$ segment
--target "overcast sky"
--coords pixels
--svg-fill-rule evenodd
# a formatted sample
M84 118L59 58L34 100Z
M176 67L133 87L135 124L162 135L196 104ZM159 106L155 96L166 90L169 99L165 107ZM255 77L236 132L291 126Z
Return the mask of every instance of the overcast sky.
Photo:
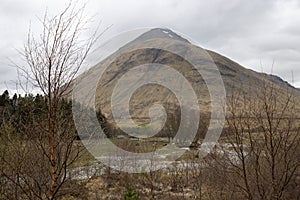
M300 87L300 1L296 0L254 0L250 1L238 0L212 0L208 1L196 0L90 0L86 10L88 15L96 14L95 21L102 21L102 28L113 25L106 33L103 39L121 32L142 27L167 27L191 37L200 46L217 52L228 57L246 67L261 72L270 73L274 61L273 73L292 83L293 77L295 86ZM61 10L68 1L56 0L0 0L0 7L0 89L2 90L7 87L11 90L15 89L14 81L17 81L16 69L12 68L8 59L17 60L18 55L15 49L21 49L26 37L30 21L35 27L39 28L37 17L42 17L46 7L51 14Z

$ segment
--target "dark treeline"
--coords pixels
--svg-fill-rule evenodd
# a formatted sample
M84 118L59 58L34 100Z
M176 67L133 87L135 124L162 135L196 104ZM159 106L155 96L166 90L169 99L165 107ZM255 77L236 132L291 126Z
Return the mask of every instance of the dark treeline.
M17 134L25 139L27 137L34 137L34 134L23 134L28 128L30 126L34 126L35 123L45 123L47 120L48 109L47 98L40 94L26 94L22 96L15 93L12 97L6 89L0 97L0 127L5 128L4 126L9 126L13 128L15 134ZM96 114L100 125L104 132L106 136L110 138L116 136L120 134L120 130L114 127L107 120L104 114L100 110ZM72 119L72 102L70 99L66 99L62 98L59 102L59 108L60 114L63 118L68 119ZM77 135L75 125L73 120L69 120L70 125L72 129ZM75 136L77 140L80 140L80 136Z
M26 131L24 128L28 129L28 126L34 126L34 123L44 123L47 119L48 109L47 98L40 94L26 94L22 96L15 93L12 97L6 89L0 97L0 127L6 125L12 126L17 134L18 132L22 134ZM166 123L162 130L156 134L156 137L165 137L169 138L169 141L175 136L178 130L180 122L180 107L175 107L171 105L167 105L168 115ZM113 121L108 119L100 110L96 113L100 125L105 134L109 138L113 138L122 135L127 136ZM69 99L64 99L62 98L59 102L59 106L60 114L65 118L72 119L72 101ZM195 145L199 139L204 138L206 132L208 127L209 121L209 117L205 115L201 119L199 123L199 127L197 135L194 140ZM76 129L73 120L69 120L70 125L76 133ZM84 135L76 136L76 140L85 139ZM34 137L34 135L30 135L26 134L26 137ZM193 119L189 121L193 124ZM89 138L88 134L86 137Z
M1 127L5 125L14 126L16 133L23 131L17 131L25 127L29 126L35 122L40 122L47 119L47 99L42 96L43 95L38 94L34 95L35 94L26 94L23 96L15 94L11 97L8 91L6 89L0 97L0 113L1 111L0 119L0 123ZM59 106L61 107L62 115L65 115L65 117L69 117L71 113L72 102L68 100L62 99Z

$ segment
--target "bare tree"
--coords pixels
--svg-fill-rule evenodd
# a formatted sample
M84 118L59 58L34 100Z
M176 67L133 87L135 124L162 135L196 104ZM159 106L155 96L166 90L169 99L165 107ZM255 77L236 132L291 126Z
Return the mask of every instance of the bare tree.
M46 112L39 118L33 116L31 125L22 127L22 133L27 136L28 140L24 146L28 146L28 153L26 157L26 166L35 170L19 170L18 172L23 176L21 181L12 180L24 193L26 198L54 199L59 196L59 192L70 177L67 176L67 170L80 156L82 150L81 146L75 143L76 137L76 131L72 123L72 118L71 113L66 113L66 108L63 108L63 102L65 97L70 93L72 82L76 76L87 57L93 45L102 34L99 34L98 27L87 39L83 39L83 33L88 30L87 25L90 19L87 19L85 15L85 4L79 8L77 4L71 2L57 15L50 17L46 11L41 23L43 28L41 34L36 36L30 28L27 41L21 54L23 55L28 66L17 66L29 82L40 90L46 103ZM24 161L17 167L25 166ZM30 158L34 153L36 159ZM34 172L41 172L34 176ZM34 115L28 114L28 118ZM11 178L7 173L7 178ZM40 161L41 165L37 165Z
M297 96L293 91L285 90L279 88L272 84L267 84L262 91L258 92L256 96L251 97L241 94L234 94L229 101L227 123L227 128L231 134L225 140L226 144L221 146L215 156L209 159L209 164L214 167L215 173L220 175L219 178L223 185L226 185L228 194L232 192L235 198L258 199L290 199L295 198L296 187L299 187L299 183L294 182L297 178L296 173L299 172L300 162L298 157L299 153L300 135L298 126L299 122L297 114L297 108L296 100Z

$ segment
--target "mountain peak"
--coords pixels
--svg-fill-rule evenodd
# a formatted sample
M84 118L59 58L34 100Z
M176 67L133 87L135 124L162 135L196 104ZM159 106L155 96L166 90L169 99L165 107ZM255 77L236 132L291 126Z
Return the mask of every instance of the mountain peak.
M188 40L182 37L171 30L166 28L153 28L140 36L139 39L145 40L155 38L168 38L176 40L179 40L184 42L191 43Z

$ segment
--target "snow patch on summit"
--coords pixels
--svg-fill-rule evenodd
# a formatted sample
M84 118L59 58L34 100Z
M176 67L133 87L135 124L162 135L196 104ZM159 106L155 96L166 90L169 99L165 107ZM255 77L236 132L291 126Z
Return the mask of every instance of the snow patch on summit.
M162 30L162 32L166 34L170 37L173 38L173 35L170 34L169 31Z

